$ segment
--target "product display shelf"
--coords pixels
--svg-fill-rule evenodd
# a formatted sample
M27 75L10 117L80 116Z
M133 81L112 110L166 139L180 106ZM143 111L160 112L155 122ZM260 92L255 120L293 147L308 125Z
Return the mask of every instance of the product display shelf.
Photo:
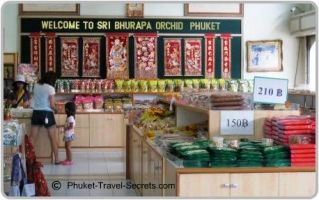
M69 95L118 95L144 95L142 94L149 95L173 95L171 96L177 95L180 93L178 92L59 92L55 94L58 95L62 95L60 96Z
M243 167L201 168L185 168L170 159L162 149L158 147L155 143L143 136L143 130L131 125L129 128L128 153L128 174L127 178L132 180L135 184L148 183L158 183L160 182L174 186L158 191L157 195L161 192L163 196L196 197L248 197L270 197L274 198L283 197L310 197L315 194L316 188L316 169L313 167ZM141 189L137 192L143 196L154 196L155 192L151 193L146 189ZM153 166L154 170L149 171ZM160 173L155 170L162 170ZM153 177L152 174L158 174ZM159 174L163 177L158 177Z
M193 124L200 123L208 121L209 139L211 139L215 136L221 136L221 114L224 110L211 110L194 105L184 103L174 102L173 104L175 108L176 117L176 121L177 127L179 127ZM263 137L263 126L265 118L270 117L277 116L300 115L300 110L247 110L253 112L254 117L253 126L253 135L244 135L247 139L259 139ZM242 137L243 134L239 132L235 135L227 135L223 136L228 139L234 138L235 139ZM168 104L172 103L171 101L164 99L160 99L160 102ZM239 112L242 110L235 110L235 112Z

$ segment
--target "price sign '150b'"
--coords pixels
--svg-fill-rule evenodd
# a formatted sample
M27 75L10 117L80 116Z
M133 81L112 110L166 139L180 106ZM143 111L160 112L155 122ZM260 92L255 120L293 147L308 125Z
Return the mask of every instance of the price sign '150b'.
M241 111L235 110L237 111L221 111L220 118L220 134L223 135L253 135L254 133L254 112L252 111Z
M248 127L248 120L246 119L227 119L227 127L230 127L235 128L233 127L240 128L244 128Z

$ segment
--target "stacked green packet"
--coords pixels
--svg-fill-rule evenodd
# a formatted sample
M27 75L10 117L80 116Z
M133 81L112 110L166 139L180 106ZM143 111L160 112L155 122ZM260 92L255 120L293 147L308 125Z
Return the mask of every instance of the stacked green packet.
M208 151L203 149L199 149L195 150L189 150L185 151L182 153L183 163L184 167L208 167L209 165L209 161L210 159Z
M238 159L237 163L239 167L262 167L264 162L264 158L262 150L264 150L263 149L260 143L250 142L241 142L240 145L240 147L238 151Z
M172 143L168 146L169 148L169 152L174 155L182 159L183 159L183 163L184 167L208 167L209 165L209 153L204 149L200 149L202 148L199 144L195 144L191 142L175 142L177 143Z
M270 167L281 167L290 166L290 153L289 148L282 145L274 145L276 146L265 147L263 150L264 155L265 159L265 166Z
M235 149L223 147L224 148L210 147L209 146L208 150L210 153L210 161L211 159L210 166L213 167L236 167L237 165L237 150Z

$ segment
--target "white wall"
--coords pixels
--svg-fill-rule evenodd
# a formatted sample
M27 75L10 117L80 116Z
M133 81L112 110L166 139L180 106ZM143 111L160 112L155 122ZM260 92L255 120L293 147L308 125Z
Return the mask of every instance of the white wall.
M273 72L251 73L247 73L246 50L245 44L243 45L244 51L244 55L243 78L247 79L251 79L255 76L276 77L281 78L289 78L289 88L293 88L294 77L296 66L297 58L298 42L297 38L290 35L289 27L289 23L290 9L292 6L292 4L282 4L278 3L264 4L254 4L245 4L245 14L243 26L243 30L244 42L251 40L274 40L279 39L283 40L283 72Z
M19 47L18 42L19 37L18 36L18 5L17 3L13 3L7 2L8 3L2 5L1 12L1 25L2 23L1 30L1 36L3 52L18 52Z
M289 18L290 14L289 10L294 4L288 3L245 3L243 25L243 58L242 74L243 78L252 78L256 75L283 78L289 78L289 88L293 87L294 76L296 67L297 52L298 44L297 38L290 35L289 28ZM269 40L278 39L283 40L283 72L259 73L247 73L246 70L247 66L246 61L246 47L245 42L248 40ZM5 32L4 34L5 40L4 52L17 52L19 48L17 43L18 39L18 32L17 20L18 7L16 4L10 5L3 5L2 12L4 21L3 25ZM126 17L126 4L122 2L107 2L92 3L88 2L86 3L81 3L81 15L86 16L113 16ZM183 17L183 3L144 3L144 13L145 17Z

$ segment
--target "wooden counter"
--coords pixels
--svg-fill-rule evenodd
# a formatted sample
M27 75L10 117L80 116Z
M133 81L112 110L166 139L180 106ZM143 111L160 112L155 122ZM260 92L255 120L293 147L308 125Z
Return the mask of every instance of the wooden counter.
M166 184L167 189L158 189L150 191L149 189L140 189L136 192L143 196L169 196L192 197L212 197L216 198L220 197L225 198L251 197L260 198L298 197L302 198L314 196L317 187L316 178L316 171L315 167L249 167L215 168L183 168L178 166L172 161L167 158L164 152L150 140L143 137L143 131L132 125L129 129L129 138L128 143L129 149L128 154L129 160L127 168L129 172L127 178L136 184Z

